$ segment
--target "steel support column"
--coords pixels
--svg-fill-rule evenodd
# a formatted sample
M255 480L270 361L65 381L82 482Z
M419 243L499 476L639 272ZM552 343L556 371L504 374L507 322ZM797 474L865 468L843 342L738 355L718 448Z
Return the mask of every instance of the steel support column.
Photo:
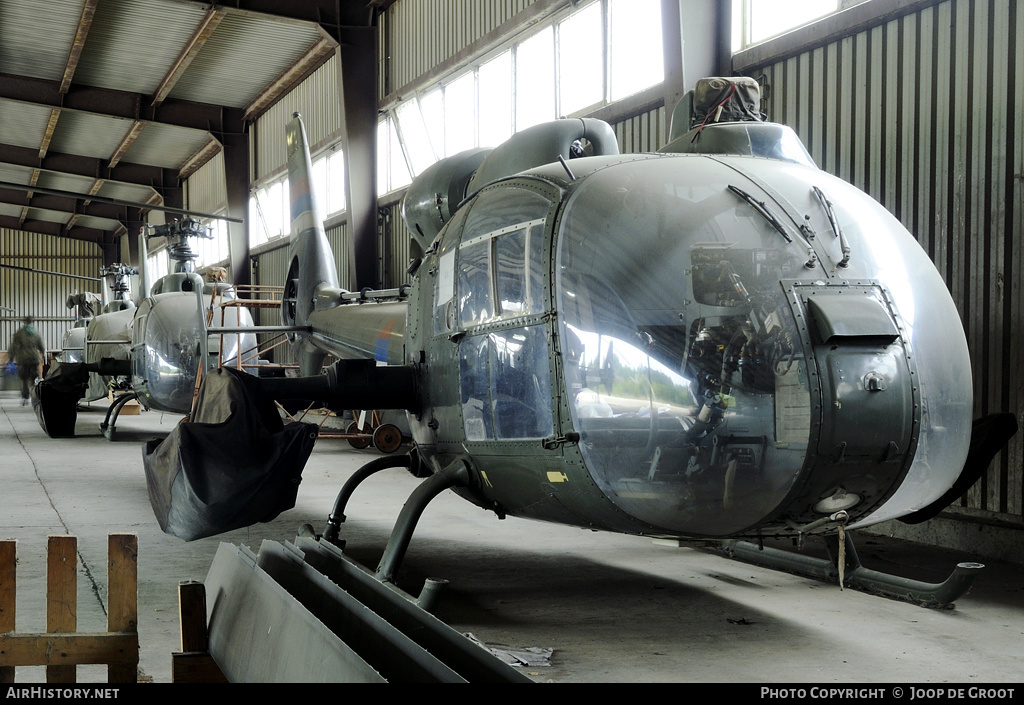
M229 251L232 282L237 285L246 285L251 284L248 211L249 193L248 188L250 173L248 138L244 135L232 135L225 138L223 145L228 213L229 217L242 219L242 223L228 223Z
M684 92L694 88L696 81L704 77L732 75L731 60L731 0L666 0L663 4L663 23L666 39L673 28L668 26L671 22L681 38L678 45L681 52L682 84ZM675 107L675 102L665 105L670 110ZM666 42L666 52L670 48ZM670 4L676 7L669 9Z
M340 61L339 92L341 99L342 129L345 160L345 176L349 231L349 257L348 288L379 287L376 174L377 104L377 29L371 27L345 27L341 33L338 51Z

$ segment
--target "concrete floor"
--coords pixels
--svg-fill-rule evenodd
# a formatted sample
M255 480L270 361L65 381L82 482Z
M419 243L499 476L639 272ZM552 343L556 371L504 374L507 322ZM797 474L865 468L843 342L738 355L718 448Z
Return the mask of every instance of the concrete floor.
M1024 630L1024 567L990 561L973 588L950 610L927 609L733 561L699 550L660 546L642 538L597 533L510 518L503 522L447 492L427 508L398 580L414 594L426 575L451 581L436 614L444 621L489 643L554 649L550 666L527 669L539 682L940 683L985 684L1019 682ZM179 649L177 586L183 580L203 580L221 540L258 549L261 540L289 541L304 521L321 530L343 479L377 453L352 450L345 441L320 441L305 472L296 507L270 523L189 544L161 533L149 506L141 459L141 442L169 431L179 418L152 412L120 418L118 442L107 442L98 430L102 409L79 414L78 439L54 440L44 436L30 407L21 407L15 392L0 396L0 536L18 539L18 632L44 631L45 553L47 535L70 533L79 539L79 631L105 631L107 533L128 531L139 534L140 679L170 682L170 653ZM402 470L390 470L365 483L354 495L343 531L348 556L375 567L394 519L417 481ZM857 543L865 566L928 581L941 581L957 562L974 558L879 537L861 537ZM106 669L88 666L79 670L79 682L104 681ZM42 681L41 668L20 668L17 682Z

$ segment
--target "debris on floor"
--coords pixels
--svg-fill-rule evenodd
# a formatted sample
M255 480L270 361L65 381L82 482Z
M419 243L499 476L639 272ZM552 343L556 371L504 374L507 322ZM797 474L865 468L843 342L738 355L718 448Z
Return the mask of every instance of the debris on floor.
M466 632L464 636L488 651L507 664L518 667L549 667L553 649L536 647L527 647L523 648L497 644L486 644L478 639L474 634Z

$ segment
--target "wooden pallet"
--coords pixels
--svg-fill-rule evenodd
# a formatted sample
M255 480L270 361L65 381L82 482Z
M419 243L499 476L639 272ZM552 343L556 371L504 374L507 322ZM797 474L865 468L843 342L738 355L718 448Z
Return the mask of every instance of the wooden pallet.
M104 633L77 633L77 538L73 536L49 536L47 547L47 633L17 634L15 628L17 541L0 540L0 683L14 683L16 666L46 666L46 683L76 683L76 666L90 664L107 665L109 683L136 683L139 658L137 591L137 534L108 534L108 631Z

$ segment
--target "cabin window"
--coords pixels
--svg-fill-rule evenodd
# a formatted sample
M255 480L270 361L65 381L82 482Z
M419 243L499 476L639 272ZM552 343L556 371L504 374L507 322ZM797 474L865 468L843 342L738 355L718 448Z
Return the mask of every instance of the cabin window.
M550 205L547 199L533 192L515 188L498 188L483 193L473 205L466 222L458 252L458 322L463 329L499 319L543 312L545 305L542 262L545 218Z
M467 440L532 439L549 437L553 431L553 421L546 326L540 325L493 332L487 335L470 337L461 341L459 347L461 388L464 428Z

